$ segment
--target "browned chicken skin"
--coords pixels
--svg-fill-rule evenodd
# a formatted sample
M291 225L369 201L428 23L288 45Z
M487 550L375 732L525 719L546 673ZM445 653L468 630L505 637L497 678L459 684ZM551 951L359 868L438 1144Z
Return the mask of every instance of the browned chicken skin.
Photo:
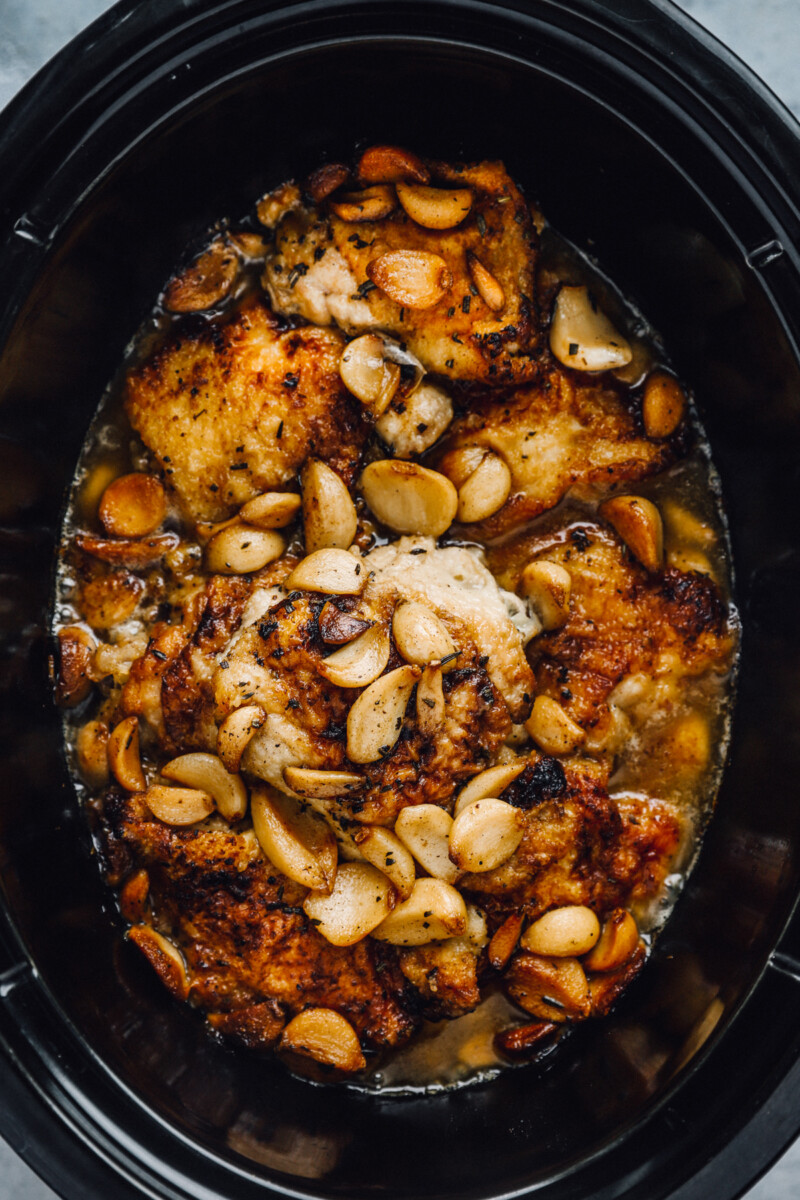
M312 328L286 329L262 302L250 302L227 321L173 337L145 365L129 374L125 409L135 430L153 452L187 515L196 520L223 520L260 492L287 486L308 456L321 457L350 482L368 430L360 404L345 390L337 371L344 339L333 330Z
M275 253L268 257L263 283L277 312L300 315L320 325L334 322L351 335L377 327L403 341L429 371L455 379L504 383L535 378L539 368L533 353L539 338L533 303L536 235L526 203L500 162L458 168L439 163L430 165L434 184L474 190L475 202L467 217L454 228L442 230L421 228L400 207L380 221L344 221L326 205L291 209L275 229ZM443 258L452 277L452 284L436 306L421 311L394 301L370 281L367 267L384 253L401 250L424 251ZM472 252L501 285L505 302L495 313L476 291L466 258Z

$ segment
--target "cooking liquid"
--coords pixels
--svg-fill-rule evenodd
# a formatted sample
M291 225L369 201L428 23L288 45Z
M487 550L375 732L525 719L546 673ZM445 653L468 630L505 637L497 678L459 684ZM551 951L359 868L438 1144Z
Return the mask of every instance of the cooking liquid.
M680 711L656 712L635 727L617 760L609 789L611 796L641 792L675 803L686 817L686 838L660 896L631 909L648 943L667 920L697 854L701 834L714 805L727 752L735 672L735 653L728 669L693 680L683 690ZM122 407L122 383L126 371L149 356L155 346L178 327L221 316L258 287L259 263L244 265L236 286L224 302L202 316L178 317L158 307L135 337L119 375L102 400L85 439L65 514L55 592L53 632L68 624L88 628L77 606L79 585L71 543L76 531L94 521L101 493L113 478L129 471L157 471L156 464L129 425ZM531 1021L495 987L475 1011L453 1021L427 1022L413 1041L348 1083L369 1090L412 1092L439 1090L489 1078L512 1065L493 1050L495 1033ZM732 574L729 543L719 484L702 427L692 410L695 449L662 474L634 485L637 493L654 499L663 513L667 562L683 570L702 570L711 573L729 607L732 630L738 631L738 617L732 602ZM625 332L634 349L634 362L619 375L635 386L654 366L669 366L658 335L584 255L547 226L541 240L540 271L561 282L588 285L616 325ZM174 507L163 525L185 538L179 553L139 573L147 588L137 617L112 631L110 642L146 648L148 626L205 583L201 547ZM518 557L527 561L525 546L567 523L596 521L596 504L567 497L558 507L485 549L497 576ZM670 763L659 750L666 729L676 718L694 713L709 723L710 760L697 772L670 772ZM90 811L101 803L83 784L76 769L75 740L78 729L91 715L84 706L64 713L64 732L77 790ZM369 534L361 549L390 539L368 524ZM303 554L300 534L288 549ZM113 691L99 708L113 704Z

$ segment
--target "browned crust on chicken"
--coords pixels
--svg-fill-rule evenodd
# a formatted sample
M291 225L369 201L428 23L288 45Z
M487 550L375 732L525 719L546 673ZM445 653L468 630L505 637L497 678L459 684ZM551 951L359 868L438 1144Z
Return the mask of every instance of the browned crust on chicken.
M252 832L236 832L207 825L184 829L170 828L150 816L142 796L112 794L106 802L104 819L107 844L119 863L125 856L147 867L153 900L161 931L179 946L186 960L192 1002L227 1016L215 1022L260 1045L274 1041L275 1021L265 1021L252 1007L267 1004L271 1013L291 1016L315 1004L335 1009L350 1021L366 1045L377 1047L397 1045L413 1033L415 1021L400 1003L406 986L395 965L393 953L369 939L347 948L334 947L318 934L300 906L307 890L284 877L261 855Z
M274 253L268 258L263 282L277 312L301 315L322 325L334 321L350 335L376 328L400 338L430 371L453 378L499 384L534 378L539 370L534 353L539 338L533 298L536 236L526 202L500 162L487 162L464 167L430 163L433 184L474 189L475 204L459 226L442 231L422 228L399 207L383 220L356 223L340 219L326 202L318 208L291 208L276 229ZM452 287L434 307L419 311L395 302L371 283L366 268L384 253L399 250L427 251L443 258L453 278ZM506 304L496 313L488 306L475 289L466 258L471 252L502 286Z
M522 912L532 920L550 908L571 905L587 905L602 916L613 908L656 896L682 844L684 825L675 806L641 797L612 798L593 773L576 760L563 768L563 785L532 792L525 801L512 786L504 796L512 803L531 802L523 816L523 839L514 855L494 871L462 876L459 887L487 912L491 928L498 928L512 912Z
M474 948L460 938L447 942L430 944L402 950L399 956L400 969L416 989L423 1001L425 1014L429 1020L452 1019L474 1010L480 1002L481 996L478 981L478 956Z
M511 493L505 505L492 517L467 527L470 535L483 541L518 527L557 505L568 493L583 499L593 499L622 482L635 482L666 468L675 453L670 444L648 440L641 432L631 405L607 376L603 380L583 379L574 372L551 369L540 382L496 399L490 393L471 400L469 411L454 421L444 441L437 448L434 465L446 474L452 474L460 451L476 446L499 454L511 471Z
M145 364L128 374L125 407L132 425L159 462L164 475L188 516L196 520L219 520L229 516L256 494L287 485L310 454L328 462L349 483L354 477L367 428L361 405L345 389L337 372L344 339L332 329L286 329L261 301L250 301L224 323L205 324L170 338Z
M730 667L734 638L727 611L716 584L706 576L670 568L651 574L632 558L615 534L600 524L580 522L550 535L540 535L494 553L501 580L509 587L517 584L525 562L543 558L563 565L571 575L570 617L561 628L541 635L531 644L530 654L538 691L553 696L584 729L591 730L609 722L608 698L616 685L626 676L637 673L664 682L668 675L679 681L712 672L725 673Z

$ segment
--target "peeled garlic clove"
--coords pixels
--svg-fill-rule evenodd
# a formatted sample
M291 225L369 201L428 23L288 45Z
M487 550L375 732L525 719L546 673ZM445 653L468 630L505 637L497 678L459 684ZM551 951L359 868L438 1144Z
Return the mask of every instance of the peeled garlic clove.
M402 180L410 180L427 184L429 177L429 172L419 157L404 149L393 145L381 145L367 148L358 163L357 174L362 181L368 183L396 182Z
M502 286L494 276L483 264L473 252L468 251L467 256L468 268L474 285L482 299L492 311L498 312L505 306L505 296Z
M327 601L323 607L318 620L320 635L325 643L331 645L343 645L352 641L370 628L370 621L365 620L344 611L333 601Z
M571 588L571 575L562 565L545 560L537 560L527 565L522 574L519 589L522 595L529 600L545 631L561 627L568 619Z
M639 933L635 919L625 909L619 908L611 913L604 923L599 939L584 961L586 969L597 972L612 971L623 965L634 953L639 943Z
M488 768L477 775L459 792L454 809L454 816L459 815L465 808L479 800L499 796L522 772L528 764L527 758Z
M368 506L378 519L395 532L437 537L447 530L455 517L458 504L458 496L452 483L444 475L414 463L388 459L370 463L361 475L360 488Z
M363 777L349 772L333 770L319 770L289 766L284 769L284 779L288 787L299 796L306 798L333 798L349 794L364 787L365 781Z
M432 308L445 297L453 285L453 276L442 256L427 251L407 250L388 251L367 265L367 277L392 300L403 307L422 310Z
M467 904L467 922L464 937L477 949L482 949L489 941L487 924L485 914L473 904Z
M108 760L111 771L118 782L125 790L133 792L145 791L146 783L141 764L138 717L130 716L119 722L108 737Z
M333 1010L326 1008L309 1008L294 1017L288 1024L282 1034L280 1048L294 1052L341 1071L352 1073L362 1069L367 1065L356 1032L345 1018Z
M141 473L133 473L116 478L105 490L100 502L98 514L105 529L111 536L134 538L143 537L155 531L162 523L166 514L166 501L164 489L160 481L153 476Z
M671 436L682 421L686 408L686 398L683 390L677 380L664 372L658 371L648 376L645 385L642 406L642 417L647 436L654 439L663 439Z
M391 914L371 932L374 938L396 945L413 946L464 934L467 926L467 914L465 902L459 892L444 880L429 878L417 879L409 898L395 908Z
M348 343L342 354L339 370L342 381L347 389L378 417L385 411L397 391L401 377L401 367L386 356L384 339L375 334L367 333Z
M217 753L227 770L234 773L239 771L242 757L252 737L262 727L266 713L259 705L247 705L230 713L219 727L217 737Z
M367 574L360 560L346 550L338 548L327 548L313 552L301 561L290 574L283 585L290 591L296 589L338 595L359 595L366 583Z
M76 754L78 767L81 777L89 788L98 789L107 785L109 778L109 769L108 750L109 730L106 724L97 720L86 722L79 730L76 741Z
M182 1000L187 999L190 988L190 982L183 957L175 945L151 927L143 924L133 926L127 933L127 937L141 952L164 984L173 995Z
M554 957L578 957L589 952L596 944L600 936L600 924L595 913L584 905L569 905L550 910L530 925L521 938L521 947L536 954Z
M391 405L378 420L375 427L380 437L390 448L396 457L407 458L422 454L438 440L449 426L453 418L453 406L450 398L441 388L429 383L423 383L410 396L403 392L403 405Z
M347 182L350 173L348 167L339 163L326 163L321 166L311 173L306 181L306 190L316 204L324 200Z
M505 802L495 798L487 798L477 801L463 809L454 820L450 837L449 850L450 858L463 870L475 873L492 870L507 860L516 850L522 839L523 833L518 810Z
M264 853L277 869L295 882L320 891L330 891L336 878L338 857L335 837L326 823L314 813L302 808L298 801L269 787L257 786L251 792L251 816L256 837Z
M449 814L444 809L432 804L408 805L400 811L395 824L395 833L413 856L431 876L453 883L458 876L458 869L450 859L449 842L453 821Z
M374 762L387 755L395 745L402 729L406 708L414 686L421 672L418 667L404 666L381 676L360 695L349 712L347 723L347 754L353 763L365 763Z
M451 481L457 489L461 488L480 465L486 456L487 448L481 445L463 446L447 452L440 461L439 468Z
M396 193L401 205L409 217L418 224L426 228L440 230L452 228L461 223L471 210L474 198L472 191L468 188L456 189L448 189L398 181L396 185Z
M616 329L604 313L597 308L585 286L577 287L562 287L557 296L550 332L550 347L555 357L565 366L584 371L597 371L610 370L628 365L632 358L632 351L628 342Z
M102 561L135 568L147 566L157 561L178 547L180 539L177 533L150 535L142 539L113 539L96 537L90 534L78 533L75 537L75 544L82 551Z
M535 742L548 754L557 755L569 754L583 742L585 735L581 726L574 722L557 702L548 696L540 695L535 698L531 715L525 723L525 727Z
M390 914L395 900L394 889L386 876L372 864L352 862L340 864L331 894L311 893L303 903L303 908L319 933L330 943L337 946L353 945L365 937Z
M120 891L119 896L120 910L125 920L135 923L144 921L147 911L147 904L150 888L149 874L146 870L141 869L128 877Z
M361 828L354 833L354 841L358 851L364 859L386 875L397 891L401 899L406 899L412 892L416 874L415 864L411 854L395 833L381 826L372 825Z
M504 969L517 947L524 919L522 914L515 913L510 915L496 931L490 942L488 952L489 961L494 969L499 971Z
M253 498L240 509L239 516L240 520L250 525L269 530L282 528L289 524L296 515L302 504L301 497L294 493L267 492Z
M663 565L664 548L662 519L657 507L649 500L641 496L624 495L610 498L602 503L599 508L600 515L613 527L632 553L648 571L654 572Z
M471 523L486 519L496 513L506 503L511 491L511 473L508 466L502 458L489 451L459 490L457 515L460 522Z
M330 208L339 218L345 221L357 223L382 220L397 208L397 199L394 189L389 185L378 184L358 192L342 194L335 200L330 201Z
M205 564L208 571L223 574L249 574L259 570L279 557L285 551L285 541L279 533L243 524L236 523L221 530L210 539L205 549Z
M447 659L451 659L447 666L456 666L455 660L450 657L457 653L457 648L446 627L439 617L426 605L414 601L404 601L396 607L392 621L392 632L398 652L407 662L423 665Z
M418 728L423 737L433 737L443 725L445 718L445 702L443 688L443 674L440 666L432 665L424 668L417 687L416 710Z
M533 1015L545 1020L558 1022L587 1016L591 1006L588 983L583 968L576 958L547 958L525 952L515 956L505 977L505 985L510 997L525 1010Z
M327 679L338 686L352 688L363 687L371 683L381 675L388 664L390 653L390 641L388 633L382 626L375 625L354 640L343 646L318 664L318 671Z
M358 522L355 507L347 487L339 475L326 464L316 459L309 459L301 472L302 501L305 544L307 555L328 548L348 549L355 536Z
M58 649L55 684L55 701L62 707L74 707L81 703L90 693L92 686L92 665L96 644L94 638L83 629L77 626L70 626L59 630L57 635Z
M181 313L202 311L217 303L227 295L233 285L238 269L238 258L232 246L224 239L216 239L208 250L198 257L192 265L169 283L164 294L164 307L170 311Z
M208 793L213 797L218 811L228 822L242 819L247 811L248 797L246 788L238 775L230 773L217 755L203 752L196 752L179 756L160 769L164 777Z
M202 790L193 788L173 787L153 784L146 791L144 797L147 806L157 819L169 825L186 826L195 824L209 816L214 810L214 802L210 794Z

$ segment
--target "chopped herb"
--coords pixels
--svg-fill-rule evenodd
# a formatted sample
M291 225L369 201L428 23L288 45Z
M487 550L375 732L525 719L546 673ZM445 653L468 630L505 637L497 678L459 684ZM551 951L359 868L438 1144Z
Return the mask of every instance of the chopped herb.
M289 389L294 389L299 385L300 377L298 373L293 373L289 372L284 375L283 386Z
M314 251L313 257L315 262L319 262L326 253L326 248L321 246L317 246Z
M570 343L569 345L568 352L569 356L573 356L577 354L579 347L577 343Z
M410 554L415 555L423 554L427 552L425 548L418 548L411 549Z
M418 433L424 433L428 427L428 423L421 422L416 426Z
M454 316L455 312L455 308L454 306L449 308L447 314L448 318L452 318Z
M377 288L376 284L369 280L366 280L358 287L357 292L358 297L362 299L366 298L367 295Z
M165 653L153 647L152 652L153 656L157 658L160 661L166 661L167 657Z
M423 703L428 707L432 709L435 707L435 701L427 697L423 697Z
M304 276L308 271L308 265L303 263L298 263L291 270L288 277L288 283L290 290L294 287L297 281Z
M248 469L248 464L245 462L239 462L230 465L230 470L233 471L245 470Z
M218 485L212 483L212 484L209 485L209 490L215 493L218 491Z
M463 342L458 333L454 332L451 336L452 341L460 345L463 345Z
M278 427L276 434L276 439L279 440L282 438L284 424L283 420L281 420Z
M450 359L446 360L445 365L447 368L452 369L454 366L454 359L450 358Z
M471 298L470 294L466 294L463 298L461 307L463 313L467 314L470 312Z
M401 323L404 321L405 317L405 306L400 309L399 319Z
M482 214L478 213L476 217L476 222L479 232L482 238L486 233L486 229L487 229L485 220Z

